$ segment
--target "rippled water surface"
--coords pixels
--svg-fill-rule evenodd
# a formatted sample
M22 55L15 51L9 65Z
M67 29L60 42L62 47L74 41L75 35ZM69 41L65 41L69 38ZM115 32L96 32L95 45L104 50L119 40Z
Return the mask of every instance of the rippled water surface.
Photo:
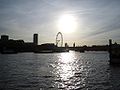
M70 52L62 53L41 54L27 53L12 54L4 55L0 54L0 90L120 90L120 67L113 67L109 65L109 56L107 52L88 52L82 53L71 51Z

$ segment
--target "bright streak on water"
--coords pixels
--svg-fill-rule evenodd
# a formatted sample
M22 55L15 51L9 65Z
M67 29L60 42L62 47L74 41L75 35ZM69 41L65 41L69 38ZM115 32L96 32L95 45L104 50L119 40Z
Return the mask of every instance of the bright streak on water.
M59 63L57 69L58 69L56 73L58 73L60 76L62 80L69 80L70 77L74 76L74 71L72 71L76 68L73 66L72 65L74 61L74 56L73 58L74 54L72 53L61 53L59 60L58 58L59 62L58 60Z
M58 84L58 88L62 89L64 88L71 89L75 89L79 88L80 83L81 84L84 86L85 86L85 80L87 76L88 71L84 72L85 69L83 68L87 66L86 65L82 66L84 65L79 66L83 63L81 61L79 65L78 62L79 64L79 61L76 59L78 59L75 52L72 51L68 53L61 53L59 57L58 55L59 60L58 58L58 63L56 67L57 71L56 69L56 72L53 72L56 74L58 81L62 81L57 83ZM83 71L85 76L81 75L82 73Z

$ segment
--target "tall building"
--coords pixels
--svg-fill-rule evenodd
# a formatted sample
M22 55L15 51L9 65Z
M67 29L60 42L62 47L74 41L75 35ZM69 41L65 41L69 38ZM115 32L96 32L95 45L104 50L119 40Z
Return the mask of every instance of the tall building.
M65 47L69 47L70 46L66 43L65 42Z
M73 47L75 47L75 43L73 43Z
M34 34L33 37L33 43L37 45L38 45L38 34Z

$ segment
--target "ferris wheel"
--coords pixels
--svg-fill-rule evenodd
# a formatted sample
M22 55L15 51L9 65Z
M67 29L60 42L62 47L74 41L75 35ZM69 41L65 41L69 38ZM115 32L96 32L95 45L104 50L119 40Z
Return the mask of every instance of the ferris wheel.
M63 43L63 36L61 32L58 32L56 36L56 46L61 47L62 47Z

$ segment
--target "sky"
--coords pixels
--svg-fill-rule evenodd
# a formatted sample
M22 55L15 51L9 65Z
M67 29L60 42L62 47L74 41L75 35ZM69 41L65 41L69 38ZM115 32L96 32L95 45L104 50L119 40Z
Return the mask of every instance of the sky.
M39 44L48 43L55 43L56 34L59 32L62 32L64 41L64 43L67 42L70 46L75 42L77 46L80 45L93 45L98 44L96 45L108 44L108 39L112 39L117 42L120 43L120 0L0 0L0 35L4 35L2 34L8 35L12 39L22 39L26 42L32 42L33 40L33 35L34 33L38 33L39 37ZM77 27L72 33L65 33L61 31L57 24L61 16L67 14L74 16Z

